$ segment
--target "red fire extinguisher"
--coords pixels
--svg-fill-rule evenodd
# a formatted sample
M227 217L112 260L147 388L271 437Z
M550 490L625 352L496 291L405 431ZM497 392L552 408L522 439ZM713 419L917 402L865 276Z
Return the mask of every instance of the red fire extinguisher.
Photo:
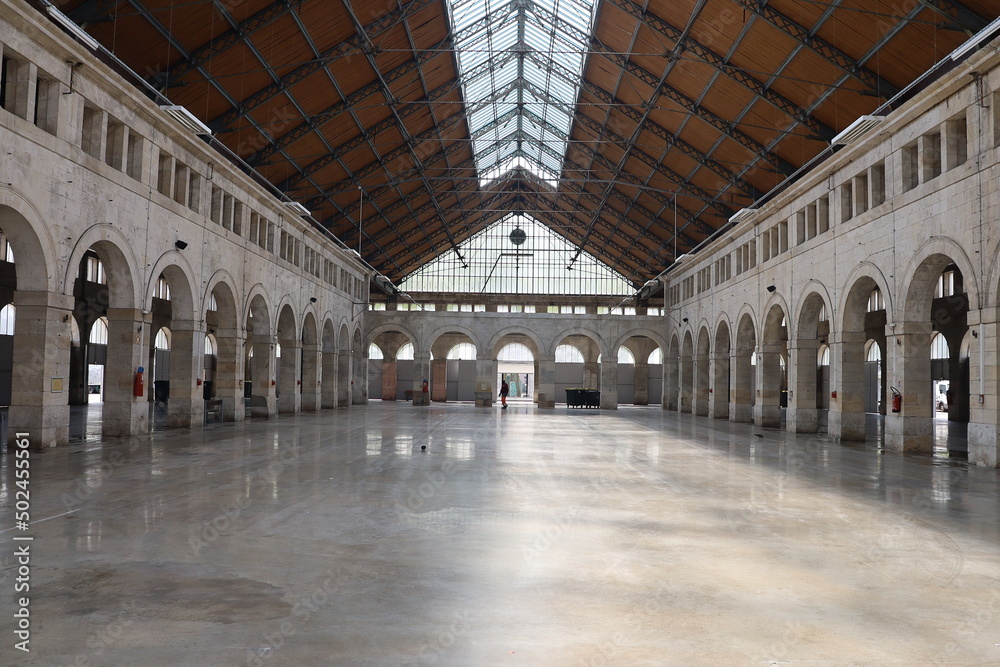
M133 395L136 397L142 397L144 394L144 381L143 377L144 369L143 367L138 367L134 377L133 390Z
M427 392L429 391L428 380L424 379L422 383L422 392Z
M901 393L894 387L890 387L891 395L891 410L893 413L897 413L901 412L901 408L902 398Z

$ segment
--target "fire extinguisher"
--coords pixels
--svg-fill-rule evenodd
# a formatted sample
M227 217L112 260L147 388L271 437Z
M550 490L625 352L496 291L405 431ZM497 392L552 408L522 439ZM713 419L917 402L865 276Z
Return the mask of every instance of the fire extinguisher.
M428 380L424 379L422 383L422 392L427 392L429 391Z
M891 395L891 410L893 413L897 413L901 412L902 397L900 392L894 387L890 387Z
M143 377L144 369L143 367L138 367L134 377L133 390L133 395L136 397L142 397L144 394L144 381Z

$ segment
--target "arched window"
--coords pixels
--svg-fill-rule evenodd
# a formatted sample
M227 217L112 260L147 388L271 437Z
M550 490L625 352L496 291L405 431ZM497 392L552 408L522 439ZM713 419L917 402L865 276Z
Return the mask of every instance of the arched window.
M618 352L618 364L635 364L635 360L634 356L630 350L624 346L620 346Z
M169 331L164 327L159 330L155 336L154 345L155 349L160 350L169 350L170 348Z
M466 342L457 344L450 349L446 356L447 359L452 360L475 360L477 351L474 344Z
M646 362L650 365L657 365L663 363L663 354L661 348L657 348L651 352Z
M96 256L91 255L86 257L86 280L90 282L101 284L107 284L105 269L101 260Z
M278 342L275 345L275 358L280 360L281 356L281 346Z
M866 354L866 361L872 362L882 361L882 354L880 346L877 342L871 341Z
M830 364L830 348L824 344L819 347L817 355L817 365L820 367L828 367Z
M558 346L555 351L555 363L584 363L585 361L581 352L575 346L563 344Z
M931 340L930 349L930 357L935 360L944 359L948 359L950 356L950 350L945 336L939 332L936 332Z
M870 294L867 306L867 312L877 312L885 309L884 301L880 290L877 288Z
M169 285L164 277L161 275L158 279L155 287L153 297L165 300L170 300L170 292Z
M823 322L828 321L828 316L826 306L824 303L820 308L820 310L817 316L817 322Z
M204 355L211 355L213 356L217 354L217 343L215 338L211 333L205 336Z
M217 311L218 309L217 300L213 291L209 296L208 302L206 306L206 310L211 311Z
M380 347L373 343L369 345L368 356L368 360L380 360L384 359L383 353Z
M94 322L91 329L89 340L90 344L97 344L106 345L108 342L108 329L107 318L101 317Z
M530 349L525 345L521 343L510 343L500 350L498 357L498 361L507 362L534 362L534 356Z
M414 349L412 343L407 343L402 346L398 349L396 356L396 361L409 360L414 360Z
M14 335L15 325L15 307L13 304L9 304L0 309L0 335Z

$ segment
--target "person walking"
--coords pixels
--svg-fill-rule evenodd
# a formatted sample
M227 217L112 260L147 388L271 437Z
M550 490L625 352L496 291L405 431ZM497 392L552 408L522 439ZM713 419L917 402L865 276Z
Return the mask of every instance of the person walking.
M499 395L501 397L502 409L507 409L507 398L509 394L510 389L509 385L505 379L502 379L501 384Z

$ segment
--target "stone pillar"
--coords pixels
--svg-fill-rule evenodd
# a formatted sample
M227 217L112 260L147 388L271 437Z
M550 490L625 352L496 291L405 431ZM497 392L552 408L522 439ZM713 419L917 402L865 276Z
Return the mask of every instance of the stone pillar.
M341 349L337 355L337 407L348 407L351 403L352 372L351 365L351 356L348 350Z
M8 451L13 450L16 433L27 433L31 448L40 449L67 444L69 437L69 407L68 402L71 338L70 318L74 307L74 297L48 292L34 292L18 290L14 293L15 317L15 332L13 342L14 357L11 400L8 429Z
M328 350L324 350L322 356L321 408L325 409L336 408L338 404L337 400L338 384L337 379L338 357L336 352Z
M837 441L866 441L865 388L865 344L867 339L865 332L842 332L831 340L831 356L832 364L830 382L830 402L828 432ZM836 398L831 395L834 391L838 392Z
M274 346L269 332L255 332L253 336L253 348L254 354L251 361L252 381L251 416L256 417L270 418L275 415L276 399Z
M367 387L368 377L368 361L366 351L359 347L352 358L351 374L351 404L356 405L365 405L368 401L368 391Z
M933 452L933 403L929 347L932 328L930 323L918 322L896 323L894 332L887 335L887 347L889 384L902 392L902 409L900 413L888 412L885 425L885 446L888 450L903 452Z
M242 359L243 339L241 332L235 329L217 329L215 333L218 346L216 362L216 372L213 387L215 398L223 400L223 421L242 421L245 417L245 406L243 382L243 363Z
M278 414L298 414L301 409L300 380L299 375L300 367L301 343L296 340L283 340L281 344L281 349L278 398Z
M431 362L431 401L444 402L447 400L447 359L433 359Z
M606 359L601 362L600 405L600 409L612 410L616 410L618 406L618 364L617 360L610 360Z
M678 405L678 411L682 413L692 413L693 391L693 379L694 375L693 362L693 357L681 355L679 362L680 378L679 384Z
M383 360L382 389L382 401L395 401L397 389L397 361Z
M753 394L755 390L755 378L754 371L755 367L750 362L749 350L737 349L732 352L730 359L731 378L730 383L730 421L748 423L753 422Z
M205 421L203 387L197 383L201 376L204 359L204 333L200 329L200 324L193 321L173 321L170 326L171 336L170 369L169 377L170 385L170 394L167 402L168 418L168 426L172 428L189 428L203 425Z
M998 393L1000 353L1000 324L998 320L998 309L991 308L968 312L968 324L973 334L970 350L970 420L968 428L969 462L976 465L997 468L1000 457L1000 435L997 428L1000 423L1000 397Z
M419 354L415 353L413 363L413 405L418 406L430 406L430 373L431 367L429 354L423 353ZM424 391L424 381L428 381L428 391Z
M729 398L730 374L730 361L729 353L713 356L713 375L715 379L714 386L710 387L709 410L709 417L719 419L728 419L730 412Z
M555 407L556 398L555 395L556 389L555 356L539 356L537 360L537 374L536 378L537 396L537 406L541 409L551 409Z
M583 377L583 388L589 388L596 389L600 387L600 368L601 364L595 359L593 360L586 360L584 364Z
M152 390L152 369L147 367L148 340L150 327L141 311L137 309L108 309L108 351L105 372L105 398L103 408L103 435L111 437L125 437L147 433L150 429L148 396ZM136 371L140 367L144 367L144 392L142 396L133 396L133 385Z
M709 356L706 354L697 354L694 358L693 378L694 382L693 401L692 408L694 415L709 417L709 397L710 379Z
M495 359L489 358L477 357L476 362L476 378L475 403L477 407L492 407L496 397L498 390L495 386L494 378L495 380L498 370L498 365Z
M633 372L633 405L649 405L649 393L648 389L649 377L649 366L647 361L636 359Z
M317 344L302 344L302 362L301 411L318 411L321 405L321 395L322 385L320 371L322 360L322 354L321 347Z
M802 433L816 433L818 429L817 386L817 364L819 341L814 339L791 341L788 366L789 378L788 404L786 426L787 432Z
M664 359L663 369L662 404L662 409L666 411L677 411L678 407L679 387L679 377L678 358L674 349Z
M781 375L780 354L784 349L782 345L774 344L760 346L760 354L756 370L757 377L756 384L759 388L757 392L757 399L754 409L754 423L764 427L780 427Z

